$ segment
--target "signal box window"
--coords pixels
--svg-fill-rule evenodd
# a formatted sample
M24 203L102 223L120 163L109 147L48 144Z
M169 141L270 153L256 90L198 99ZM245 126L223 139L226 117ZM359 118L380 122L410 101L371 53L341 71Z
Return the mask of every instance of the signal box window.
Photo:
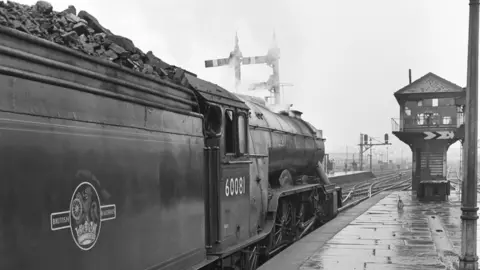
M438 125L439 123L439 118L440 118L438 113L434 113L432 117L431 118L432 124L434 125Z
M432 99L432 107L437 107L438 105L438 99L434 98L436 99Z
M425 125L431 125L432 123L433 118L433 114L431 113L426 113L424 114L425 118Z
M405 107L405 113L407 116L411 116L411 110L407 107Z
M449 116L444 116L443 119L442 124L445 125L451 125L452 123L452 118Z
M421 114L417 114L417 124L420 125L424 125L425 123L425 116L422 112Z
M234 114L232 110L226 110L225 113L225 149L226 153L235 153L234 124Z
M245 115L243 114L239 114L238 117L238 121L239 149L239 153L242 154L247 153L247 133Z

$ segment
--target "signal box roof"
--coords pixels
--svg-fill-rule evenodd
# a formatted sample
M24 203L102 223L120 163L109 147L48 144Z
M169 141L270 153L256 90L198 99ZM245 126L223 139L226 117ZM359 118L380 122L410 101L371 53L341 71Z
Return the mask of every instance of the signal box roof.
M223 105L232 106L237 108L241 108L247 110L249 109L247 105L241 100L233 94L218 85L211 83L196 77L196 76L186 73L185 75L187 80L191 87L195 89L200 96L209 102Z
M465 89L433 73L430 72L425 75L399 90L393 93L397 100L405 100L419 98L432 97L453 97L457 96L460 97L465 95Z

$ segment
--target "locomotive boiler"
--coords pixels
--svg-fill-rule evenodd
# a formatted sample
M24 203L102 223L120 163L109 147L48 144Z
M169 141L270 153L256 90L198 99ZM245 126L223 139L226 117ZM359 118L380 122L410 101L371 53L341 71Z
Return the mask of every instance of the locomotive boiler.
M274 111L263 102L251 97L234 94L183 69L176 68L174 78L153 77L4 26L0 26L0 149L0 269L69 269L73 270L112 269L121 270L254 269L269 257L335 216L341 204L341 189L329 183L322 167L325 151L325 144L321 132L290 110Z
M300 176L314 175L319 163L322 163L325 155L325 146L321 130L318 130L307 122L301 119L301 112L287 108L277 108L277 113L268 108L265 102L257 98L243 95L238 95L246 104L250 110L249 126L253 137L253 143L257 146L251 149L251 153L255 153L258 149L267 148L269 160L268 161L268 176L269 182L272 187L279 187L287 184L291 184ZM320 174L322 183L326 184L330 184L327 178Z

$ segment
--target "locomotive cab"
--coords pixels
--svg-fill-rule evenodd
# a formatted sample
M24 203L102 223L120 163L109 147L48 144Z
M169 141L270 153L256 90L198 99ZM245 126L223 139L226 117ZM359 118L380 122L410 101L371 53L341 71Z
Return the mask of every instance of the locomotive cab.
M226 248L242 243L250 238L249 218L248 214L250 207L250 177L249 170L251 161L248 154L248 107L240 100L226 90L216 85L201 80L189 75L187 77L191 86L198 92L202 112L204 116L205 150L206 183L205 187L206 233L207 252L211 254L225 254Z

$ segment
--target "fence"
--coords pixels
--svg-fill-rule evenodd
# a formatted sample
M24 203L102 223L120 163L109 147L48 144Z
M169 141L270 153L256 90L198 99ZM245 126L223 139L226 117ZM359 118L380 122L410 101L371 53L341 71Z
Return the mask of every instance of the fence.
M392 132L402 132L408 130L425 130L439 128L454 128L458 127L464 123L463 118L451 118L447 125L438 121L425 121L420 119L412 118L408 118L402 120L398 118L391 118Z

